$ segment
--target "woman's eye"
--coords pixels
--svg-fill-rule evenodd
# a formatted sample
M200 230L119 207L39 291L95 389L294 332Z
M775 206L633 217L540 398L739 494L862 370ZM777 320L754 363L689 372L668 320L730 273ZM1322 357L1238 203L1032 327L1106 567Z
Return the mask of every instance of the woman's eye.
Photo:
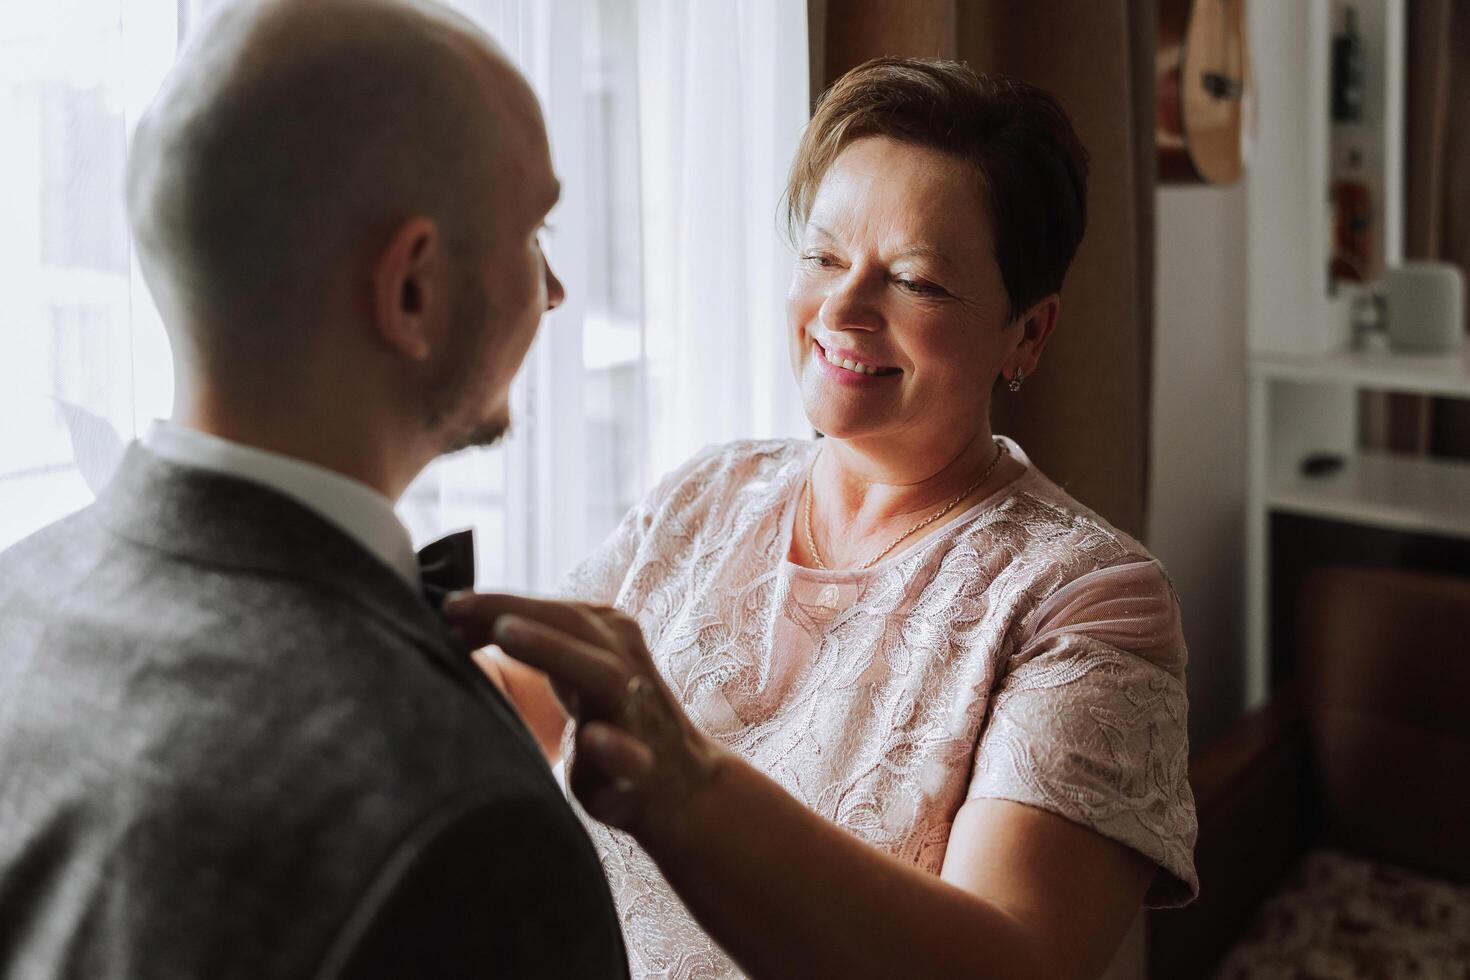
M837 263L835 259L830 255L819 253L809 253L801 257L804 263L817 268L827 269L836 267Z
M922 280L899 278L895 280L901 289L916 295L929 295L933 296L944 295L945 291L940 287Z

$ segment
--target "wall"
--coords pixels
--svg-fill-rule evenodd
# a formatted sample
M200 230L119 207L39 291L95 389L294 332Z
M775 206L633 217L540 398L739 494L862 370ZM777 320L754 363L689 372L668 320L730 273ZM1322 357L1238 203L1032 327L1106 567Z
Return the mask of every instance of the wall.
M1246 262L1245 193L1243 185L1227 188L1192 186L1161 187L1158 191L1156 225L1155 338L1152 415L1152 455L1148 541L1151 550L1163 561L1179 594L1189 649L1190 737L1195 749L1229 725L1239 714L1243 687L1242 643L1244 622L1243 584L1246 432L1245 329Z

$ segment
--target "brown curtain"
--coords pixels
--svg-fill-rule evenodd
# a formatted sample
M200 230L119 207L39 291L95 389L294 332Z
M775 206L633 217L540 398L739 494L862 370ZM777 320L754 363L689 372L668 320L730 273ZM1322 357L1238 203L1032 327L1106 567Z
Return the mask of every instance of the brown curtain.
M823 87L862 61L882 55L955 57L980 70L1015 75L1051 90L1064 101L1091 156L1088 231L1063 288L1061 320L1037 374L1018 395L1001 388L994 401L995 430L1015 437L1041 469L1084 503L1130 534L1144 537L1148 465L1152 330L1155 163L1153 147L1155 16L1153 3L1071 0L1037 3L1008 0L811 0L814 76Z
M1470 127L1465 126L1470 99L1470 0L1417 0L1407 5L1406 109L1404 214L1404 257L1449 261L1470 272ZM1390 443L1395 449L1470 459L1470 402L1397 396L1390 401ZM1467 308L1466 330L1470 330L1470 312Z

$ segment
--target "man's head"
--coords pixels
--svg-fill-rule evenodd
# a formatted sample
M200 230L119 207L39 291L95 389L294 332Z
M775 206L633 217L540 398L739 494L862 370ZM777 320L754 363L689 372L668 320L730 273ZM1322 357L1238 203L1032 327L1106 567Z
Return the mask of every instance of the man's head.
M538 234L558 191L535 95L489 40L466 22L432 5L404 0L240 0L200 27L138 128L127 179L128 208L144 271L170 331L183 399L209 399L236 413L297 413L305 426L337 407L355 409L362 426L419 427L415 439L436 452L492 441L508 425L506 394L544 312L561 301L562 289L540 253Z

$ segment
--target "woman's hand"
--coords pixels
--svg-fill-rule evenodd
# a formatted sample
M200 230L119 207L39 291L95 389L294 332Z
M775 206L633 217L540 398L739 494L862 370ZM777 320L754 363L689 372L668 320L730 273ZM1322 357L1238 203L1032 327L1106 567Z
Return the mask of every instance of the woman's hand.
M509 655L549 676L558 697L577 724L576 751L568 778L572 790L593 817L637 835L652 832L665 841L679 836L677 821L691 796L718 773L721 750L691 724L656 670L637 622L612 608L497 594L460 594L446 601L443 612L472 648L494 643Z

